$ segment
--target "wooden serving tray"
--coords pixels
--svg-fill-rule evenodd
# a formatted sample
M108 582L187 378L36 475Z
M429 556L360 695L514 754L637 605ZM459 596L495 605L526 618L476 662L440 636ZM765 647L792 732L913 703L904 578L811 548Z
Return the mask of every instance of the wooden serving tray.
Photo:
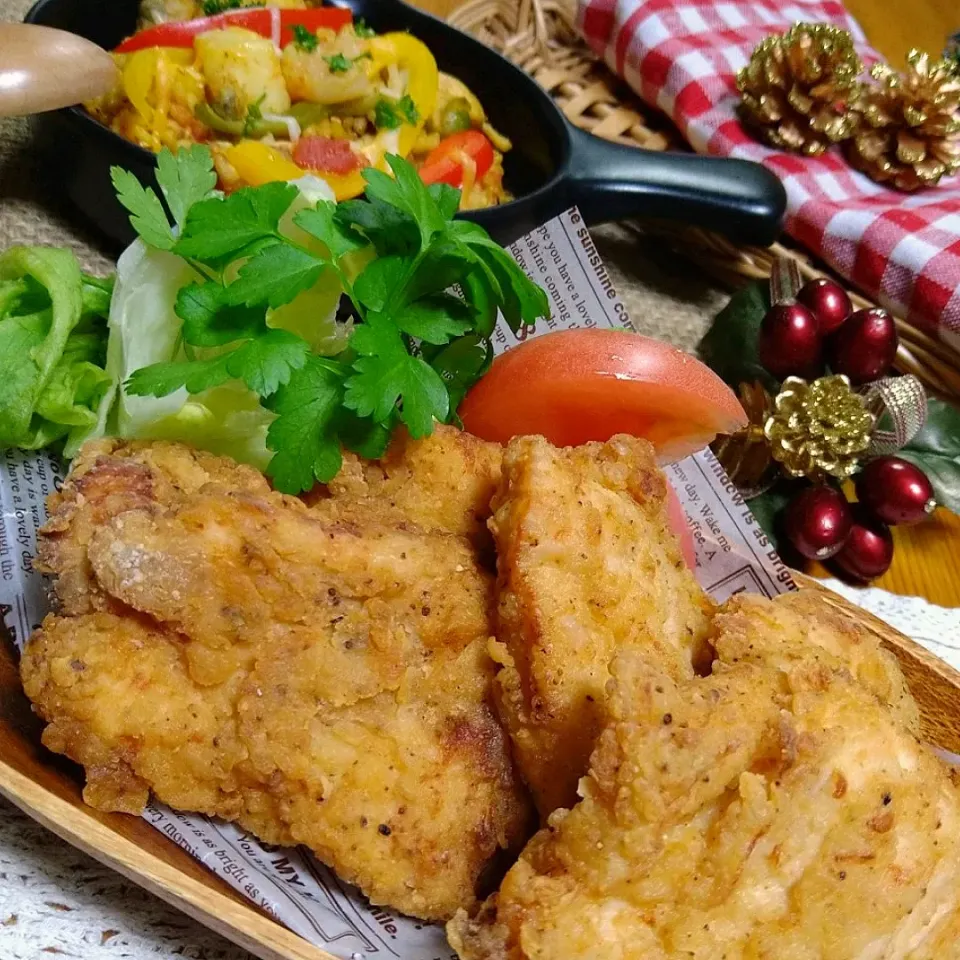
M267 960L333 960L331 955L281 926L196 862L176 844L137 817L120 814L104 814L85 806L81 799L82 770L40 746L41 722L34 716L20 684L16 653L8 638L0 638L0 793L53 833L262 959ZM824 602L851 617L864 629L876 635L897 657L922 711L923 737L929 742L960 755L960 673L878 619L856 607L809 578L795 574L803 589L819 592Z

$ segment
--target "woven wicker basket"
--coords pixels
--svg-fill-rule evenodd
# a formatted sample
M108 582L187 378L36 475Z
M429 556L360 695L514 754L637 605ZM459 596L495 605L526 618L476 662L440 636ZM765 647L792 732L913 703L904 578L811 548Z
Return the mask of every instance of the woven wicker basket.
M452 13L448 21L506 55L535 78L551 94L569 119L577 126L610 141L656 150L688 148L668 119L646 105L589 50L576 31L574 7L564 0L472 0ZM753 280L769 277L774 258L786 256L796 259L803 277L836 276L802 251L782 242L767 248L735 246L723 238L697 229L645 224L635 229L658 232L671 246L725 284L735 288ZM960 401L960 356L943 343L895 317L900 338L896 364L899 370L916 375L930 391ZM850 296L857 308L876 305L851 289Z

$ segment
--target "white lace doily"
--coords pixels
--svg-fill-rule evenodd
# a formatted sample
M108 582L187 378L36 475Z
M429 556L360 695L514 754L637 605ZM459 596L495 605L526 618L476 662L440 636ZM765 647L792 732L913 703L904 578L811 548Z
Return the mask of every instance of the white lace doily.
M0 799L0 957L4 960L32 960L49 955L86 960L151 960L158 957L181 957L196 960L252 960L251 956L50 834L15 808ZM875 588L855 588L830 579L824 584L887 622L960 669L960 609L944 609L917 597L899 597Z
M923 598L899 596L877 588L850 586L839 581L827 579L821 583L891 625L900 632L913 639L960 671L960 608L945 608L930 603Z

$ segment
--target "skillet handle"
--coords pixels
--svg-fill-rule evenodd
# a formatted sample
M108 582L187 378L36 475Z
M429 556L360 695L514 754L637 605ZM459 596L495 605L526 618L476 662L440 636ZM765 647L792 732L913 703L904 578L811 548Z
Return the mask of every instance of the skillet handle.
M578 129L571 129L572 148L566 177L572 202L577 204L588 225L634 217L676 220L725 235L734 241L769 246L779 235L786 206L786 191L777 176L761 165L751 161L647 150L610 143Z

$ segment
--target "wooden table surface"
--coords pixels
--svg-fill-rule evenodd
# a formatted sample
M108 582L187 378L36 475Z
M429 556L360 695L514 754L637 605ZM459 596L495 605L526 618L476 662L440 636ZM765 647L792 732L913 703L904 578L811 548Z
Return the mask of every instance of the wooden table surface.
M893 530L896 547L894 564L885 576L873 584L897 594L922 596L935 603L951 607L960 607L960 518L940 508L932 519L916 527ZM847 0L847 8L858 19L871 43L893 64L899 66L910 48L919 47L935 53L942 50L949 35L960 30L960 3L956 0ZM447 16L462 0L413 0L416 4L440 16ZM808 572L816 576L828 576L829 572L815 564Z

